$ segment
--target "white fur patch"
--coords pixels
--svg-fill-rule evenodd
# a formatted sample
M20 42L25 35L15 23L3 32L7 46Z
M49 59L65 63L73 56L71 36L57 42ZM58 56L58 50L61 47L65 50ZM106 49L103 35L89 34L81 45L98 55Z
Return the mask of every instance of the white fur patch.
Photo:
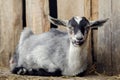
M82 52L81 47L74 47L74 46L71 42L70 46L70 50L69 53L67 57L68 57L68 66L66 70L63 74L64 75L72 75L73 76L84 71L85 70L87 66L87 61L86 63L87 59L86 61L87 57L87 54L86 53L82 53L81 50ZM86 50L86 49L85 48L85 50Z
M79 25L79 22L83 19L77 16L73 18L75 19L75 20Z

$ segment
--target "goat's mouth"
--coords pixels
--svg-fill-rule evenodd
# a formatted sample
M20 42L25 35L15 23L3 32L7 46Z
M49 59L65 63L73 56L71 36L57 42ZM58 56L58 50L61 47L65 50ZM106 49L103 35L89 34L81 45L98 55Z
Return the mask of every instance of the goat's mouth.
M75 46L81 46L84 42L84 40L79 40L81 41L75 40L71 42L73 43L72 44Z

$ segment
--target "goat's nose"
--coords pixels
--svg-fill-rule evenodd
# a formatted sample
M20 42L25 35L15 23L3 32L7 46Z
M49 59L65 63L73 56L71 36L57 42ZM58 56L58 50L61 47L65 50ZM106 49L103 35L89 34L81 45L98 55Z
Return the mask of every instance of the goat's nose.
M79 40L83 40L83 37L78 37L75 39Z

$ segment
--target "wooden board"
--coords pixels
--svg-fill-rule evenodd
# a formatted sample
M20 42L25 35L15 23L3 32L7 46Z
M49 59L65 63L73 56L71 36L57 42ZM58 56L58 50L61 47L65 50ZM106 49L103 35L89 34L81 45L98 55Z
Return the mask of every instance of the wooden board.
M69 19L73 17L74 16L81 16L79 17L84 16L84 0L74 0L76 1L72 0L57 0L58 10L58 18L65 19ZM62 30L67 30L65 28L60 26L59 28Z
M98 5L99 7L98 2L100 0L91 0L91 12L92 10L91 15L91 20L95 20L98 19Z
M97 49L98 37L98 30L97 29L93 29L92 32L91 36L92 34L92 43L91 41L92 45L92 50L93 62L96 63L97 59Z
M96 58L97 53L97 49L98 35L98 30L97 29L93 29L92 32L93 33L92 36L92 50L94 63L96 63L96 62L97 58L96 60L97 56ZM91 20L97 20L98 18L98 8L99 4L98 6L98 0L91 0L91 10L92 8L91 13Z
M26 0L26 15L27 19L26 17L27 23L27 27L31 27L34 33L39 34L37 33L41 33L49 30L50 26L50 24L48 20L49 9L48 0Z
M111 32L112 36L111 34L112 38L112 45L111 43L112 47L112 51L111 49L112 55L112 70L113 74L120 74L120 0L112 0L112 9L111 7L112 10L111 23L111 27L112 31Z
M105 25L99 28L98 29L98 46L97 61L97 68L98 72L104 73L110 75L112 74L112 70L111 72L112 67L110 66L112 66L111 59L112 59L111 56L112 58L111 53L111 48L112 50L111 44L112 40L111 39L111 30L112 32L111 27L111 21L109 20ZM111 3L112 5L111 0L99 0L99 18L103 19L106 18L110 18L111 16Z
M62 18L69 19L74 16L81 16L79 17L84 16L84 0L75 0L77 1L71 0L59 0L57 1L58 5L58 17Z
M15 49L16 45L18 42L21 30L22 30L22 0L0 0L0 66L7 66L8 68L10 56L12 55Z
M92 17L92 6L91 1L93 0L84 0L84 16L88 18L90 21Z

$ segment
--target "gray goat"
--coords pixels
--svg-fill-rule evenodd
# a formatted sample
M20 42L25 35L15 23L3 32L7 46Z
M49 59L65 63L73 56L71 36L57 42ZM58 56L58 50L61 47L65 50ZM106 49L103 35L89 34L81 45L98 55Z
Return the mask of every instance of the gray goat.
M19 74L27 74L45 76L50 76L54 75L59 76L57 75L75 76L82 72L86 70L87 66L87 52L89 39L88 34L90 30L91 27L100 26L102 26L107 20L108 19L93 21L89 21L84 17L74 17L69 20L65 20L57 19L50 17L49 18L50 22L56 25L66 26L68 32L63 32L56 29L52 29L49 31L39 35L35 35L29 28L25 28L21 34L19 43L16 49L15 53L12 57L10 61L10 69L12 73Z

